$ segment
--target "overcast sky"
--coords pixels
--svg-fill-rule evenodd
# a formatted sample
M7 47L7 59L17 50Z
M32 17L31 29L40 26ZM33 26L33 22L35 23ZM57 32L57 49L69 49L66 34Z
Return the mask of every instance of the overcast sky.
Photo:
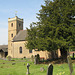
M38 21L37 20L36 15L37 17L36 13L39 13L40 8L41 10L41 5L44 5L44 0L0 0L0 45L8 44L8 18L12 18L15 17L15 11L17 11L17 15L19 18L23 18L24 20L24 29L26 29L26 27L29 28L30 23Z

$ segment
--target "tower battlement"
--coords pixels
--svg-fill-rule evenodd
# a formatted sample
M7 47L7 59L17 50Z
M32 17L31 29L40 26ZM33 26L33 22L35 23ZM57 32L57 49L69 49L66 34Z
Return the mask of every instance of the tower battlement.
M16 16L13 18L8 18L8 22L14 21L15 20L22 21L23 23L23 19L19 18Z

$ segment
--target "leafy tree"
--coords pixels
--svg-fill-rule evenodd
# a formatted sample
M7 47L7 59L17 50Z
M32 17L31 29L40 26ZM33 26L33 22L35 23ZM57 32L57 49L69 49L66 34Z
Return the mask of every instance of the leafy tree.
M75 46L75 1L73 0L53 0L53 2L49 0L45 0L45 5L41 5L42 8L37 15L38 15L37 17L39 21L35 23L31 23L33 24L31 25L29 30L27 27L28 33L27 42L28 40L28 42L26 46L28 47L26 48L32 49L45 50L52 51L50 50L55 50L59 48L64 51L64 50L68 50L69 47L71 47Z

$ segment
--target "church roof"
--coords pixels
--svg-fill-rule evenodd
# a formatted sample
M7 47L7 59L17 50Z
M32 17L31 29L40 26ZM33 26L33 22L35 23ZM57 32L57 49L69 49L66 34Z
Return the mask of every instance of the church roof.
M0 45L0 51L7 52L8 52L8 45Z
M25 41L25 39L27 36L27 30L20 30L22 31L18 31L20 32L14 37L13 42L21 41Z

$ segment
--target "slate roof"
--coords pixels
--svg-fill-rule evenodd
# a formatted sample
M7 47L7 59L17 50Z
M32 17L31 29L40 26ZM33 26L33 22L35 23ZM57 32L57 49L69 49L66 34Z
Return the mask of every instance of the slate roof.
M0 51L7 52L8 52L8 45L0 45Z
M27 30L23 30L19 31L19 32L14 38L12 41L14 42L21 41L25 41L25 39L27 36Z

